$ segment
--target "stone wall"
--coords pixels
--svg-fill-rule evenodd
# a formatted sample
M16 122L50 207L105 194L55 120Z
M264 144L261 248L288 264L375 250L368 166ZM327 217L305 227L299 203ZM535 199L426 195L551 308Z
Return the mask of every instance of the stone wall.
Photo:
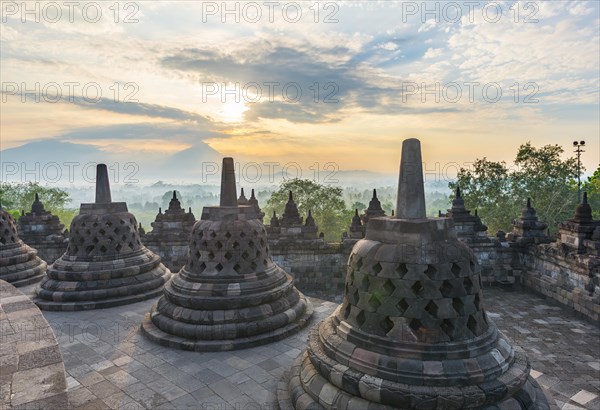
M555 244L531 246L526 252L520 253L520 262L524 269L521 278L521 283L526 287L540 294L574 310L584 317L596 323L600 323L600 288L597 283L594 287L590 287L591 282L598 282L600 275L597 271L600 260L589 255L570 252Z
M42 242L30 243L26 241L25 242L36 249L39 257L48 263L48 265L53 263L64 254L66 250L69 242L59 238L55 240L49 240Z
M187 262L189 245L188 247L187 240L184 244L180 241L169 241L167 240L159 242L143 240L144 245L153 252L157 254L161 257L161 262L174 273L177 273Z
M275 246L270 243L270 248L274 262L283 268L295 277L295 284L302 291L310 295L321 296L333 300L342 299L346 273L346 267L350 249L346 249L340 244L325 244L326 246L314 246L305 248L301 246Z

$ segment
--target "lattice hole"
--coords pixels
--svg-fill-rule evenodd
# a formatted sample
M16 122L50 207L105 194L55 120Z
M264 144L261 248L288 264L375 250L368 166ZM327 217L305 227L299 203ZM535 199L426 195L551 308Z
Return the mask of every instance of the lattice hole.
M453 287L450 281L445 280L439 289L443 297L450 297L451 294L453 290Z
M224 258L228 260L232 260L230 259L234 256L229 252L226 252L224 255Z
M209 237L210 236L213 240L217 235L218 234L214 231L210 231Z
M474 303L477 310L480 310L481 308L481 299L479 293L477 293L474 298Z
M388 317L390 316L386 316L380 323L380 326L383 331L386 335L392 330L394 326L394 322Z
M388 279L383 285L382 289L382 293L384 296L388 296L392 294L395 291L396 287L391 280Z
M423 292L424 288L419 281L416 281L411 288L414 294L418 296L419 294Z
M257 267L257 265L255 261L252 261L250 264L250 268L253 270L255 270Z
M224 236L225 236L226 239L230 239L232 236L230 232L226 232Z
M244 251L241 255L243 259L247 259L249 256L248 252L246 251Z
M215 257L215 256L214 252L210 251L208 254L208 258L209 260L213 260Z
M373 271L376 275L380 273L382 270L383 269L380 263L378 261L372 268Z
M196 259L200 259L201 257L201 252L199 251L197 251L194 255Z
M233 267L233 269L236 273L241 274L242 269L240 265L236 263Z
M352 296L353 300L353 302L355 305L358 304L360 297L359 291L357 290L355 290Z
M242 231L240 234L240 238L242 238L242 239L246 237L247 236L246 233Z
M473 315L469 315L469 317L467 321L467 327L472 333L476 335L477 333L477 322Z
M357 324L358 324L360 328L365 322L366 321L365 312L361 310L357 316L356 317Z
M431 301L426 305L425 309L431 316L436 317L437 317L438 310L438 306L432 301Z
M366 291L368 291L370 285L370 281L368 275L363 275L360 286L361 290Z
M223 244L219 241L218 240L215 244L215 245L217 249L221 249L223 246Z
M252 248L252 246L253 248L255 244L254 241L250 240L248 243L248 246Z
M464 315L464 303L461 298L453 298L452 303L452 305L455 311L460 315Z
M401 315L404 314L409 307L409 305L406 301L405 299L401 299L397 304L396 307L400 312Z
M92 253L95 247L91 245L86 247L86 252L89 256Z
M459 277L460 275L461 269L459 265L455 263L452 263L451 270L455 277Z
M441 324L440 327L443 332L450 338L452 339L453 338L454 330L455 330L454 323L449 319L444 319Z
M381 303L375 295L372 295L369 300L368 303L371 308L376 311L381 305Z
M469 294L472 292L473 288L473 283L470 277L465 277L463 282L465 289Z
M206 264L203 262L199 265L198 270L201 274L206 268Z
M99 240L97 237L94 237L92 240L93 243L96 244L100 241Z
M343 315L344 319L347 319L349 316L351 312L351 305L349 304L347 304L344 310L344 314Z
M238 249L240 246L240 244L236 241L234 241L232 245L233 249Z
M117 246L115 248L116 251L119 252L120 252L122 248L121 244L117 244Z
M204 234L203 230L202 232L201 230L198 234L198 238L201 239L203 238Z
M413 319L409 322L409 326L414 333L417 333L422 326L423 326L421 321L418 319Z
M430 278L431 278L437 273L437 269L432 265L428 265L427 268L424 273Z
M396 271L400 276L401 279L408 271L407 267L405 263L400 263L396 269Z
M223 270L223 265L219 263L215 266L215 269L219 272Z

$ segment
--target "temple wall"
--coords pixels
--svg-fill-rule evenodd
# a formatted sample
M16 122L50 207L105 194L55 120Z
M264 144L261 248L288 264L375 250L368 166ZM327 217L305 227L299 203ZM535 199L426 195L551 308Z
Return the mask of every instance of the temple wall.
M37 250L38 254L36 255L49 264L50 265L63 255L67 248L68 242L59 241L57 242L50 241L38 242L25 241L28 245Z
M521 264L524 268L521 277L522 285L540 294L574 310L583 316L597 323L600 323L600 288L597 283L600 276L597 271L595 275L596 281L595 289L590 296L589 288L591 271L600 264L600 259L589 255L562 252L556 246L539 245L531 247L525 252L520 253Z
M495 238L483 237L474 241L468 240L463 240L473 251L476 259L481 267L481 274L482 282L490 284L500 280L513 282L517 279L513 279L515 273L518 274L513 267L515 255L508 242L501 242Z
M273 261L294 276L296 280L295 284L301 291L319 295L327 295L334 298L339 296L340 300L343 294L346 272L346 266L349 255L350 249L346 249L340 244L329 244L325 247L321 246L308 249L301 246L279 245L270 245Z
M163 241L159 242L143 240L144 245L153 252L157 254L161 257L163 263L171 272L176 273L187 263L188 253L188 242L172 241Z

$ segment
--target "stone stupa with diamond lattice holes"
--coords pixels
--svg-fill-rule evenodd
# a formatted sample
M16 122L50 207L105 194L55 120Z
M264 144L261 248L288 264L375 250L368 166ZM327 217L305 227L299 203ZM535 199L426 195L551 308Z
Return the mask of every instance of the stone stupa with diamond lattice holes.
M548 408L548 403L541 389L529 375L530 366L522 351L511 344L487 318L484 310L478 265L469 248L457 239L452 220L448 218L426 218L420 144L417 139L408 139L403 144L396 217L375 217L369 219L366 236L355 245L349 259L344 301L329 317L313 328L309 336L308 347L294 362L290 372L278 387L278 397L281 408L312 409L443 409L488 408L499 409Z
M36 290L37 296L34 301L41 309L70 311L112 307L140 301L158 296L171 273L161 262L161 258L149 250L141 243L136 219L128 210L125 202L112 202L106 165L100 163L97 167L95 203L81 203L80 212L72 221L69 232L70 237L67 251L48 268L46 275Z
M279 340L297 331L307 324L312 312L312 306L308 299L294 287L292 277L273 262L267 242L266 231L253 205L237 205L233 158L223 158L220 206L205 207L200 220L194 226L190 239L188 262L164 288L164 294L146 316L142 324L142 332L152 340L166 346L198 351L221 351L246 348Z
M36 282L42 279L48 264L37 256L37 251L26 244L19 237L16 222L10 214L0 206L0 279L8 282L16 287L25 286Z

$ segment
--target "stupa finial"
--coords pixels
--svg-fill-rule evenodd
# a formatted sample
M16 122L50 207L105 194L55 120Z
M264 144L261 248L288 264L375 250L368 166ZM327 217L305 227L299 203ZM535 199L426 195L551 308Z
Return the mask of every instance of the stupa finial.
M221 186L220 207L237 207L236 187L235 176L234 163L233 158L229 157L224 157L222 164L222 173Z
M419 140L412 138L403 141L400 168L398 188L398 195L396 211L397 213L396 218L401 219L422 219L426 218L424 187L422 167L421 145Z
M112 203L111 194L108 173L106 164L98 164L96 168L96 190L95 203Z

